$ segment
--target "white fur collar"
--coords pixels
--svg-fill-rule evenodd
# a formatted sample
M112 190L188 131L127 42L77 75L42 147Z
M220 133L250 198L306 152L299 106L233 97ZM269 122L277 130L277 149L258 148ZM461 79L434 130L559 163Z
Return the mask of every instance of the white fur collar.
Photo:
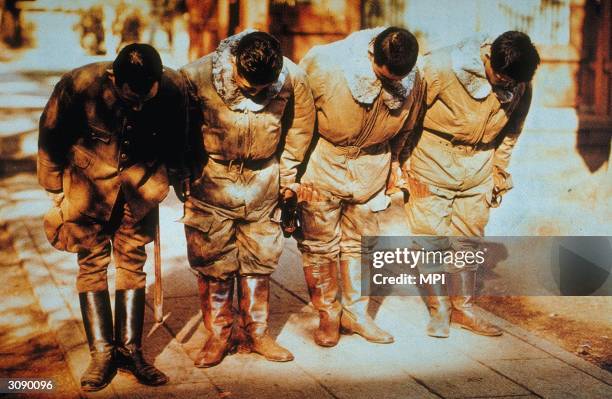
M476 99L484 99L493 91L501 103L511 102L516 94L520 90L519 85L510 89L499 88L497 87L493 88L486 77L485 67L481 58L481 48L486 46L485 51L490 52L490 46L493 40L490 35L481 34L466 39L453 46L451 53L452 68L457 78L472 97Z
M257 102L250 98L244 96L236 84L233 78L233 71L232 54L241 38L247 34L255 32L252 28L222 40L214 53L212 57L212 66L213 82L217 92L229 108L234 111L241 111L248 110L254 112L260 111L274 98L278 95L284 84L288 74L288 69L284 64L277 81L267 88L266 96Z
M368 53L372 51L374 38L386 28L379 27L374 29L361 30L350 35L341 41L337 42L338 52L335 56L341 63L341 68L353 98L358 102L364 104L372 104L382 91L383 100L388 109L396 109L400 107L413 89L415 81L417 68L415 67L401 82L396 82L391 86L386 85L383 87L380 81L376 76L372 68Z

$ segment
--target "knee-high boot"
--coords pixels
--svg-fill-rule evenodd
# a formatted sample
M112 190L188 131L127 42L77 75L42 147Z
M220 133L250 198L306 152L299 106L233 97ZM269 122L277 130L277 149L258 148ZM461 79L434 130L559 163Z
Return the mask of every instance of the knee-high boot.
M340 261L340 267L342 282L342 302L343 310L341 318L341 322L342 332L348 334L356 333L360 335L370 342L377 343L386 344L394 342L393 336L378 327L367 312L369 301L369 297L361 297L361 265L359 260L351 260L349 261Z
M247 335L249 349L264 356L267 360L279 362L283 362L290 361L294 359L293 355L286 349L277 343L268 334L269 300L270 284L270 277L267 275L238 276L238 292L240 309L243 326Z
M330 263L321 265L309 265L304 267L305 278L308 288L312 304L319 313L319 326L314 335L314 340L319 346L330 347L334 346L338 343L340 334L340 317L342 308L336 297L338 290L337 269L335 261Z
M79 299L83 322L88 342L91 358L90 362L80 381L81 387L84 391L97 391L107 386L115 375L116 369L113 361L114 354L112 313L108 289L103 291L87 292L79 293Z
M117 365L119 369L128 371L134 375L140 383L153 386L162 385L168 382L168 377L162 372L149 363L144 359L141 346L144 320L145 304L145 288L133 289L117 290L115 296L115 334Z
M497 327L477 315L474 311L473 307L475 287L475 271L463 271L450 274L450 287L452 295L451 300L453 308L451 321L461 327L480 335L491 336L498 336L502 335L502 331Z
M427 334L430 336L440 338L445 338L449 337L450 329L451 312L452 308L451 301L448 295L448 291L446 285L440 284L427 284L423 286L426 296L424 298L429 311L430 317L427 328Z
M203 347L196 357L195 366L204 368L214 366L220 363L230 350L230 340L233 321L232 305L234 285L234 279L220 280L203 276L199 276L198 281L199 291L204 325L208 333L208 339Z

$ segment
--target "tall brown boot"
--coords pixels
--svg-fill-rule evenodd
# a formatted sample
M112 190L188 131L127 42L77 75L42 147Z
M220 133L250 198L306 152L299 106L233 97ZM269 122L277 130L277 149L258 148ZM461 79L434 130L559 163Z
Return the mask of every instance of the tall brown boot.
M305 278L313 306L319 313L319 326L314 335L314 340L318 345L326 347L333 347L338 343L340 334L340 316L342 308L336 297L338 290L337 271L336 262L332 262L322 265L312 265L304 267Z
M423 297L426 303L430 314L430 319L427 328L427 334L430 336L440 338L449 338L452 305L448 293L446 286L441 284L427 284L422 286L427 296Z
M268 334L269 299L270 285L270 277L267 275L251 275L247 276L239 276L238 281L238 291L240 310L242 318L242 324L245 330L248 341L248 348L252 351L264 356L267 360L279 362L284 362L293 360L294 356L286 349L278 344Z
M196 357L194 363L196 367L205 368L214 366L220 363L231 348L230 339L233 321L232 305L234 285L234 279L221 280L203 276L198 276L198 283L201 307L204 325L208 333L208 338L205 344Z
M502 331L497 327L477 315L474 311L473 305L475 288L475 271L463 271L450 274L450 287L452 295L451 300L453 308L451 321L463 328L480 335L491 336L498 336L502 335Z
M361 267L360 260L356 259L348 261L340 261L340 267L342 282L342 302L343 310L341 318L341 332L347 334L359 334L369 342L386 344L395 342L393 336L378 327L367 312L369 301L369 297L361 297Z

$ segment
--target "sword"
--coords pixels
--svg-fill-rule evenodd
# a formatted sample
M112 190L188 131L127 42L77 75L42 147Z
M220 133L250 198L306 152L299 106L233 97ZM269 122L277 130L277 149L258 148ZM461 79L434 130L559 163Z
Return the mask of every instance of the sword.
M156 221L154 243L154 273L155 277L154 288L154 318L155 322L147 336L151 336L156 329L163 324L170 314L164 316L163 307L163 289L162 280L161 257L160 226L159 205L156 209L157 216Z

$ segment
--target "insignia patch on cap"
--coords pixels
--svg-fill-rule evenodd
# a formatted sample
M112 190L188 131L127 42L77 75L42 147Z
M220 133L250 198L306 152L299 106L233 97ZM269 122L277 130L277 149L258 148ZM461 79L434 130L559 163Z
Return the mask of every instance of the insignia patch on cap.
M134 50L135 51L130 52L129 57L130 55L130 63L143 66L143 60L141 55L138 51Z

